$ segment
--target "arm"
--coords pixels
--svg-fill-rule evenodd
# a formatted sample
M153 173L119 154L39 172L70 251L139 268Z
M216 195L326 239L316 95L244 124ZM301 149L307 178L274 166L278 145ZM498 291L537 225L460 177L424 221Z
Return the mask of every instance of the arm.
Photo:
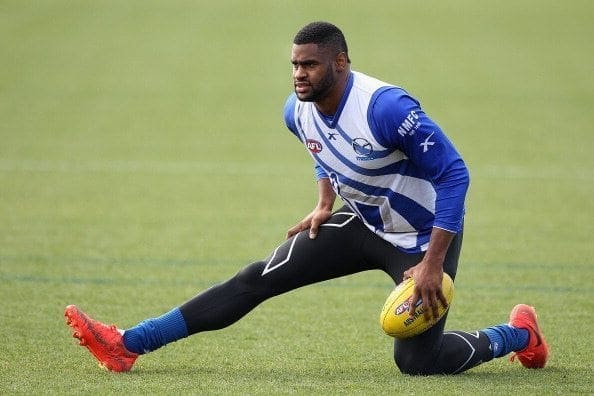
M316 163L315 170L316 177L318 180L318 203L312 212L308 215L296 225L288 230L286 237L289 238L306 229L310 229L309 237L313 239L317 236L319 225L330 218L336 195L324 170ZM294 109L296 102L296 96L293 92L286 101L284 109L284 117L287 128L302 142L302 139L299 133L294 116Z
M414 278L415 282L415 288L412 301L417 301L421 298L426 318L432 317L437 318L438 314L438 305L440 301L444 309L448 304L441 287L443 275L443 263L450 244L456 234L439 228L433 227L428 248L421 262L404 272L404 278ZM416 308L415 304L412 303L408 313L413 314Z
M313 240L317 236L319 225L329 219L331 215L333 206L336 198L336 194L333 189L328 178L323 178L318 180L318 202L314 210L296 225L287 231L287 239L302 231L308 229L310 230L309 237Z
M469 175L463 160L453 145L437 125L424 112L418 102L402 91L393 89L384 91L376 99L372 121L379 141L387 147L394 147L404 152L412 163L421 170L432 183L436 192L435 217L428 248L423 259L404 273L405 278L413 277L415 281L414 301L422 300L426 318L437 316L439 302L446 308L447 304L441 288L443 273L443 263L450 244L456 233L461 230L464 211L464 202L469 183ZM410 313L415 311L412 303Z
M469 183L469 175L464 161L452 143L437 124L427 116L417 101L400 89L389 88L379 92L376 97L371 111L368 117L370 121L370 126L378 142L385 147L399 150L406 154L410 163L414 164L414 169L421 170L421 175L433 184L436 194L434 218L433 226L456 233L461 230L464 213L464 202Z

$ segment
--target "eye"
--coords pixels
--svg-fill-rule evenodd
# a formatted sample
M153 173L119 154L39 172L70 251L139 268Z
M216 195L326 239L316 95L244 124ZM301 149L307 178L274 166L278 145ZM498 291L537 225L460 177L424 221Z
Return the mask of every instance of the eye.
M301 65L302 68L310 70L316 68L319 64L319 62L315 61L307 61L303 62L291 61L293 70L297 70Z

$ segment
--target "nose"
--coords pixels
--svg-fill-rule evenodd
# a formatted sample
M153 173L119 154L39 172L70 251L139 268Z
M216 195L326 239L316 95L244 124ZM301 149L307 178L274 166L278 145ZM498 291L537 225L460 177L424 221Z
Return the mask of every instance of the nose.
M293 76L295 80L300 80L304 79L307 75L305 71L305 68L301 65L295 65L293 71Z

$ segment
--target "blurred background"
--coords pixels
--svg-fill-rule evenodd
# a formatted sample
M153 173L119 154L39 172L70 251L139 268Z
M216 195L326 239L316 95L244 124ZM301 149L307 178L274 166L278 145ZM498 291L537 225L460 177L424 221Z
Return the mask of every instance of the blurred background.
M456 305L448 324L468 328L503 320L517 300L541 306L546 316L545 325L563 347L557 349L560 362L568 362L571 355L593 360L579 339L568 336L559 313L582 315L571 331L586 334L594 324L592 304L594 211L593 107L594 99L594 5L589 0L557 1L299 1L77 1L1 1L0 6L0 272L1 290L0 336L14 340L0 356L6 391L24 385L12 364L37 349L51 352L26 363L39 371L72 350L60 317L65 304L84 303L100 315L131 325L146 316L159 314L213 283L226 278L247 263L265 257L284 237L286 230L312 209L317 199L310 157L282 123L283 103L292 89L290 55L293 34L308 22L325 19L341 27L347 39L353 68L407 89L458 146L471 171L472 185L468 195L465 241L457 285ZM366 331L377 330L375 315L392 286L383 274L366 274L299 292L304 301L327 302L315 316L332 317L333 307L348 298L360 300L360 307L344 307ZM276 330L287 300L279 299L253 314L257 318L237 327L243 333ZM361 342L360 357L378 340L372 337L367 345L355 331L351 344ZM39 341L31 345L31 335L14 335L32 327ZM389 367L391 345L381 347ZM311 320L306 302L298 313ZM333 332L326 321L320 320L321 331ZM34 312L22 316L23 303ZM47 380L42 376L27 390ZM73 371L81 356L73 355ZM280 319L268 319L272 310ZM477 300L486 306L477 310Z

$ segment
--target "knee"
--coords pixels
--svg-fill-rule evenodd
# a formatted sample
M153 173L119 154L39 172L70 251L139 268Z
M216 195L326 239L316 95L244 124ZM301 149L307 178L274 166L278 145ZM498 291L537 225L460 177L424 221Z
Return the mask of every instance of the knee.
M267 295L271 293L271 288L266 279L262 275L262 273L265 263L261 261L255 262L241 269L230 281L234 283L235 287L245 293L257 295Z
M250 284L257 280L260 276L261 272L260 268L262 263L260 262L255 262L241 269L234 277L235 280L241 283L245 283Z
M438 374L434 370L434 364L423 356L419 356L418 354L408 353L397 353L397 351L394 355L394 360L397 367L402 374L413 375L418 375L425 376L429 375Z
M261 262L255 262L241 269L232 279L238 286L251 288L252 287L260 282L261 274Z
M418 375L418 371L414 366L411 361L413 359L407 359L397 354L397 355L394 356L394 360L397 368L399 369L402 374L414 375Z

